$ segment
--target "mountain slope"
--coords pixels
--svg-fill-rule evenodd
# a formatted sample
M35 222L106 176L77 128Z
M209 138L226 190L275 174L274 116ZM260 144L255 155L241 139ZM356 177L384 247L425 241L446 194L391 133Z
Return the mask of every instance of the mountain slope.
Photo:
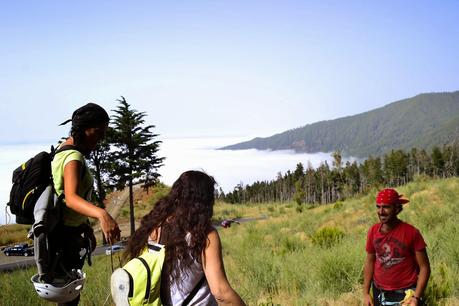
M408 149L413 147L426 148L451 142L459 136L459 91L449 93L433 93L421 94L414 97L394 102L378 109L352 116L326 121L322 121L287 131L265 138L256 138L249 141L227 146L221 149L236 150L253 148L263 150L277 150L292 149L298 152L329 152L337 150L341 150L344 154L359 157L382 154L393 149Z

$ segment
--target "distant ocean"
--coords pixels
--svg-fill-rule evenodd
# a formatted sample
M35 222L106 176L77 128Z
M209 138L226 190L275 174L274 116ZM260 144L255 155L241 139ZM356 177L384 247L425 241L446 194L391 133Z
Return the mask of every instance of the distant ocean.
M330 153L302 154L296 154L291 151L259 151L254 149L234 151L216 149L223 146L247 140L247 138L235 137L208 137L204 138L178 138L162 139L159 156L166 157L164 166L160 168L161 180L170 186L184 170L202 170L214 177L219 185L225 192L232 191L237 184L250 184L256 181L275 179L278 172L284 173L288 170L294 170L298 162L302 162L306 168L308 161L315 167L326 160L331 164L331 158ZM49 150L50 144L24 144L22 145L0 145L0 224L6 224L5 207L8 202L12 171L22 163L40 151Z

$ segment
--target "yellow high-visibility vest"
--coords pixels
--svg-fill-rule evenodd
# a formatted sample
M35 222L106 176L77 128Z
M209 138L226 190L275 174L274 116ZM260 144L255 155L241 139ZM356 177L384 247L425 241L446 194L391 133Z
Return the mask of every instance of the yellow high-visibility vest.
M165 256L165 249L163 245L157 244L149 244L143 251L141 255L132 259L121 268L126 271L129 277L129 293L128 295L129 305L134 306L140 305L161 306L160 294L161 274Z

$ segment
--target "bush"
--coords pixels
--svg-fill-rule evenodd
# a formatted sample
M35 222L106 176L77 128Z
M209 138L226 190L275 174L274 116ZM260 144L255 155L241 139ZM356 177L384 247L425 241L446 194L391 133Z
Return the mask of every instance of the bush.
M327 293L322 296L336 297L344 293L352 291L357 284L362 284L363 279L362 278L363 256L360 248L356 246L355 240L352 236L342 241L339 245L332 249L323 249L315 255L321 258L317 261L316 280L319 284L322 292Z
M284 236L280 239L279 244L279 254L284 255L289 253L302 251L305 247L305 243L296 237L286 236Z
M319 270L319 279L321 286L322 290L327 291L334 294L338 294L351 291L354 284L356 280L351 274L352 268L353 263L343 260L343 258L338 256L334 257L327 256L329 257L323 259L320 263Z
M328 248L340 242L344 236L344 232L337 228L333 227L325 227L317 231L310 237L313 244L321 247L325 247Z

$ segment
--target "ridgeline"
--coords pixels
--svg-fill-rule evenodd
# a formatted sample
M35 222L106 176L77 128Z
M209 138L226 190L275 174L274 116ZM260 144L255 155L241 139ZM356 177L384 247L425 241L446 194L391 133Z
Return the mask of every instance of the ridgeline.
M378 109L355 115L332 120L318 122L290 130L265 138L255 138L249 141L227 146L220 149L229 150L255 149L264 150L280 150L291 149L297 152L305 152L309 153L341 151L343 155L363 158L372 155L381 155L393 149L409 149L413 147L427 149L448 144L459 138L459 91L448 93L431 93L421 94L414 97L394 102Z

